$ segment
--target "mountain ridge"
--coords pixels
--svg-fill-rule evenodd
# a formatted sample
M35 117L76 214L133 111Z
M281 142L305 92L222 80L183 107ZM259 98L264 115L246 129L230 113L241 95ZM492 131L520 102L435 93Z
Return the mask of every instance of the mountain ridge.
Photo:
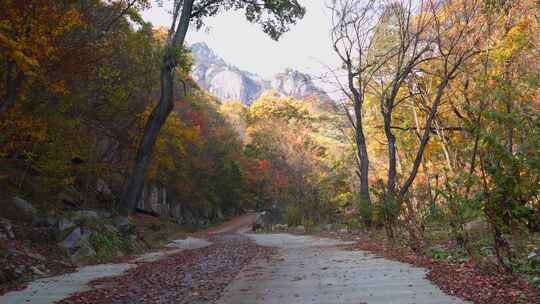
M221 100L235 99L243 102L244 104L249 105L260 96L266 92L273 91L279 95L293 97L299 99L304 99L310 97L316 97L320 99L326 100L330 99L326 93L314 83L310 76L297 70L287 69L283 72L275 75L271 79L267 79L255 73L249 71L243 70L232 64L227 62L213 50L205 42L199 42L191 45L190 48L195 61L194 66L191 73L193 78L198 85Z

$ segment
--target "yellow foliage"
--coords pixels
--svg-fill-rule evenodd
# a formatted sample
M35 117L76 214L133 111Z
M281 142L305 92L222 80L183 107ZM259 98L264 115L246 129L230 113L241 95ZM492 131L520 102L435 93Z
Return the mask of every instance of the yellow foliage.
M48 139L47 127L47 122L28 113L22 113L19 107L14 107L1 115L0 116L0 156L12 152L30 152L35 144L43 143Z
M148 174L150 178L156 178L160 171L171 172L176 169L175 161L179 158L186 155L186 145L190 144L198 146L202 144L203 140L199 126L188 127L183 123L177 113L174 112L170 114L160 132L160 134L154 146L152 163ZM134 149L139 142L146 123L151 113L151 109L149 106L139 117L139 127L132 141Z
M79 13L74 9L67 8L58 1L40 0L2 0L0 4L0 55L6 63L7 69L1 72L8 79L17 77L25 80L19 86L31 83L37 79L54 92L65 92L66 88L61 82L50 82L46 74L46 64L56 59L56 53L58 46L58 39L65 33L82 24ZM5 90L2 86L0 83L0 89Z

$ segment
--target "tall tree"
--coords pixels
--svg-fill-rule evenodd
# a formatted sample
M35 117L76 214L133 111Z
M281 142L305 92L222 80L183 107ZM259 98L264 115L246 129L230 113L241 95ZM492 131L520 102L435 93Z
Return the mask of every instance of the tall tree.
M161 72L161 92L159 102L152 112L146 124L142 138L140 142L132 174L130 176L121 198L120 206L125 211L131 211L139 199L143 189L145 177L151 160L152 151L160 130L174 107L174 96L173 91L175 70L179 62L178 52L182 49L189 26L194 21L197 27L202 26L204 18L213 16L224 10L237 9L244 9L248 21L261 24L263 31L276 40L285 32L289 30L289 26L304 16L306 10L295 0L212 0L175 0L172 13L173 19L167 37ZM180 99L187 94L187 87L183 86Z
M386 204L393 206L400 207L416 177L429 141L442 99L452 79L456 77L465 62L478 51L473 46L478 37L479 27L475 19L480 10L479 1L436 1L428 0L420 1L404 0L390 3L384 6L377 27L374 46L377 50L374 56L385 62L370 85L372 91L379 101L380 112L384 122L383 127L387 143L388 164L385 197ZM397 162L398 164L396 137L393 130L394 117L399 106L409 99L420 99L427 110L424 125L420 128L419 143L416 149L412 167L404 176L404 182L398 186ZM388 214L387 233L392 236L391 222L395 215Z
M364 102L368 93L369 84L384 62L373 56L373 46L378 15L376 1L372 0L367 1L351 0L334 0L330 6L332 22L331 36L334 50L340 60L346 75L334 75L341 92L347 97L347 101L352 103L353 114L349 109L351 105L345 104L343 108L350 124L353 128L357 154L357 174L360 180L359 195L362 202L371 207L371 201L369 191L369 158L364 130L363 113Z

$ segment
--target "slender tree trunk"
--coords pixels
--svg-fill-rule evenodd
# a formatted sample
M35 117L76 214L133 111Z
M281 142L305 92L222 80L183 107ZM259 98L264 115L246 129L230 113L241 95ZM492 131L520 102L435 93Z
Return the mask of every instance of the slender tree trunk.
M154 145L157 139L160 130L173 108L173 79L174 67L170 64L164 64L161 73L161 96L157 107L152 111L144 130L142 139L140 143L135 162L135 166L121 199L121 207L127 211L133 210L141 195L145 180L148 168L150 164ZM170 59L165 59L165 63L169 60Z
M13 61L8 61L6 64L6 77L4 81L5 83L5 90L3 98L0 99L0 113L7 111L8 108L15 104L17 97L17 91L19 87L22 83L24 78L23 74L19 72L13 73L16 69L15 65Z
M134 168L122 195L120 205L123 212L128 213L133 210L140 198L144 184L148 168L150 164L154 145L158 137L160 130L174 106L174 97L173 93L174 81L174 74L177 63L175 58L177 49L183 46L191 18L191 14L194 0L187 0L183 2L178 29L176 29L176 18L174 18L169 34L162 65L160 78L161 84L161 93L159 101L157 105L153 110L145 126L144 130L135 161ZM175 17L177 14L180 7L175 7Z
M356 136L357 150L360 166L360 195L361 199L369 205L371 205L369 190L369 159L367 150L367 146L363 129L362 114L361 105L356 106L355 102L356 122L356 126L355 130Z
M393 109L389 107L385 108L382 104L381 110L384 122L384 129L387 140L388 148L387 146L388 159L387 194L390 199L395 199L396 189L397 168L396 147L396 140L394 135L391 129L392 115Z
M384 216L385 220L384 224L387 236L391 241L395 237L393 228L395 220L394 210L390 208L396 203L396 179L397 171L396 167L397 165L395 137L391 129L392 113L392 108L389 106L385 106L386 100L381 98L381 111L384 122L384 129L387 140L388 166L387 185L385 193L384 210Z
M454 173L454 168L451 156L450 157L450 152L448 148L448 144L443 130L439 127L437 120L434 121L435 125L435 130L441 146L443 150L447 164L448 170L449 168L450 173Z
M359 165L360 189L359 193L361 200L371 206L371 201L369 191L369 159L363 127L363 113L362 113L364 98L361 80L357 80L357 84L361 87L357 88L355 85L354 68L349 58L347 62L348 80L348 87L353 100L355 116L355 121L353 122L351 117L351 123L355 131L355 139L357 147L357 153Z
M429 198L430 208L430 209L433 214L436 210L436 204L434 196L432 192L431 181L431 176L429 173L429 169L426 161L424 157L422 163L422 167L425 177L426 175L427 189ZM415 121L416 133L419 140L421 139L421 127L419 121L418 115L414 103L411 105L413 112L414 119Z
M454 73L457 68L457 64L452 72L447 74L439 86L438 85L437 93L430 112L427 117L425 125L425 129L420 141L420 145L417 152L413 165L413 167L408 177L399 191L399 196L403 197L408 191L415 179L420 165L422 161L424 152L427 145L429 141L431 129L432 124L434 119L438 112L438 108L441 102L443 94L448 84L450 79L454 74Z

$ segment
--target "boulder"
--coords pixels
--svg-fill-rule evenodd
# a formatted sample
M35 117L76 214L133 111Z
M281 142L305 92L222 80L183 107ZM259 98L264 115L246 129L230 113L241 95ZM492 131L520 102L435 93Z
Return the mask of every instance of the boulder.
M95 250L88 241L87 239L81 239L78 243L78 245L76 249L72 255L71 253L70 259L73 264L80 264L86 261L90 261L93 257L97 255L97 253Z
M272 230L275 231L286 231L288 229L288 225L286 224L276 224L272 226Z
M67 249L71 252L75 251L76 248L79 241L82 237L83 235L81 227L77 227L69 234L68 235L59 245Z
M219 208L217 208L216 213L216 218L220 220L224 219L224 216L222 210Z
M45 223L47 226L48 227L53 227L57 225L59 219L57 217L53 216L47 216L45 219Z
M265 219L267 212L268 211L262 211L257 213L255 221L255 225L260 226L264 226L265 224Z
M211 221L207 218L201 218L203 219L199 219L198 223L198 227L206 227L210 225Z
M349 229L347 228L343 228L338 231L340 234L345 234L349 233Z
M59 218L57 222L56 227L59 232L62 232L75 226L76 224L72 220L65 218Z
M98 213L101 218L108 218L112 217L112 213L110 211L104 210L98 210Z
M106 182L102 179L98 179L96 183L96 191L99 193L106 195L112 195L112 192L110 188Z
M0 218L0 240L11 240L15 238L15 235L13 231L13 227L10 221L4 218Z
M283 219L280 210L276 208L273 208L257 213L255 225L259 225L262 227L270 227L273 225L281 223Z
M114 226L109 224L104 224L103 226L103 230L108 233L113 234L117 234L119 233L118 229Z
M533 251L528 254L527 258L530 263L536 266L540 266L540 256L535 252Z
M48 271L45 269L46 270L41 270L40 267L36 266L30 266L30 269L34 275L34 277L38 278L42 278L47 276L48 275ZM43 268L44 268L41 264L40 266Z
M489 225L485 220L481 219L477 219L472 221L465 224L464 225L464 230L470 235L479 236L489 231L490 230L490 226Z
M80 227L76 227L63 241L59 243L60 246L67 249L70 255L71 262L75 264L79 264L83 262L91 260L97 254L95 250L89 242L89 238L94 232L88 230L84 230Z
M55 227L57 224L58 220L59 219L53 216L49 216L45 217L33 218L33 226L38 227Z
M131 229L131 226L127 217L123 216L116 216L112 218L112 222L113 226L120 232L123 233L129 233Z
M36 215L37 211L33 205L25 200L19 197L13 197L13 203L15 207L21 211L26 215L32 216L32 217Z

